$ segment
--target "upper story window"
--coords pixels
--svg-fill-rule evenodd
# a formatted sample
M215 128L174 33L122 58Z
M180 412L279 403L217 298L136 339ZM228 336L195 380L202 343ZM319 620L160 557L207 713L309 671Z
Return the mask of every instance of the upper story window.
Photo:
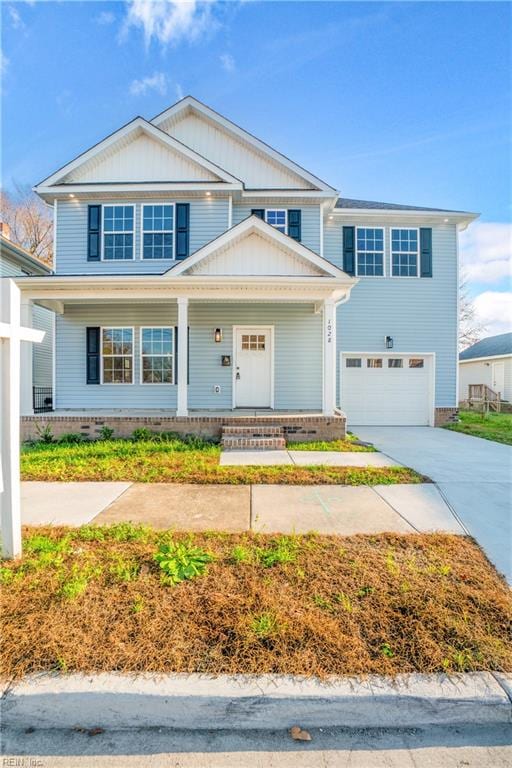
M418 277L419 253L419 234L418 229L391 229L391 272L392 276L403 277Z
M102 384L133 384L133 328L113 327L104 327L102 330L101 351L102 361Z
M265 214L266 222L277 229L281 232L285 234L287 233L287 211L284 209L266 209Z
M134 257L134 206L130 205L126 206L122 205L105 205L103 208L103 260L132 260Z
M366 228L358 227L356 237L356 274L360 276L384 276L384 228Z
M142 259L172 259L174 256L173 250L174 234L174 205L170 204L166 205L142 205Z

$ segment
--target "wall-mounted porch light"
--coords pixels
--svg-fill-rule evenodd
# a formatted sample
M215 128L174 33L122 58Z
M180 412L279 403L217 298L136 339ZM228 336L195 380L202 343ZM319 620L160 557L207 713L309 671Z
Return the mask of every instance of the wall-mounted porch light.
M393 339L391 336L387 335L385 338L385 343L386 349L392 349L393 347Z
M220 343L222 340L222 329L220 328L216 328L214 332L214 339L215 343Z

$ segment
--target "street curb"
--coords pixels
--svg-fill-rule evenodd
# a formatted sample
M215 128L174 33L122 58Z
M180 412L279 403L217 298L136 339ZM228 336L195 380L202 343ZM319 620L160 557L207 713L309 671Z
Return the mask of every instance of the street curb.
M21 728L93 728L97 726L110 729L162 727L184 729L265 729L288 728L298 723L301 727L421 727L431 725L469 725L512 723L512 675L483 672L451 676L410 674L394 678L371 676L364 678L331 678L325 681L278 675L249 676L159 675L129 675L104 673L96 675L35 675L5 686L2 695L2 720L4 727Z

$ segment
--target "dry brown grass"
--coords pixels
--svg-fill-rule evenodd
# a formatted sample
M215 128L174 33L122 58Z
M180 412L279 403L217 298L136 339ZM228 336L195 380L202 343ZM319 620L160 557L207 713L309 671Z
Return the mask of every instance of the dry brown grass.
M314 535L285 537L251 534L219 534L173 535L175 541L190 539L215 557L203 576L172 587L162 585L153 555L159 542L172 534L138 530L127 525L106 529L26 528L24 536L43 535L64 544L61 552L28 554L17 564L4 563L1 623L3 676L17 678L34 671L129 672L284 673L311 675L489 670L512 670L512 611L510 590L471 540L451 535L364 535L345 537ZM262 553L280 542L292 561L265 568ZM86 540L107 534L104 541Z

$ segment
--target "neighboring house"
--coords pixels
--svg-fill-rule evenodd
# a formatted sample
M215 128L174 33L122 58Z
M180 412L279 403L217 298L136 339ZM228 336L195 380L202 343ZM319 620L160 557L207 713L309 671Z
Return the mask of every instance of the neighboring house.
M512 332L497 335L483 339L464 350L459 356L459 398L461 402L468 400L468 386L472 384L479 385L485 384L501 396L501 400L512 402Z
M52 409L53 362L53 344L54 312L41 306L33 306L28 309L30 316L27 321L35 328L46 332L42 343L26 346L30 353L31 348L30 362L32 369L32 374L24 366L23 375L24 381L32 375L32 385L27 388L30 407L40 412ZM5 223L0 223L0 278L4 278L33 275L42 275L46 276L52 273L51 269L20 246L12 242L9 238L9 229Z
M229 420L273 412L266 422L311 435L344 433L344 412L350 424L435 424L454 416L457 406L457 236L476 216L470 213L347 199L322 180L192 97L186 97L150 121L137 117L35 186L35 192L55 209L55 275L19 279L23 295L57 311L55 409L68 431L95 430L99 422L115 417L127 433L137 419L156 418L160 427L214 432Z

